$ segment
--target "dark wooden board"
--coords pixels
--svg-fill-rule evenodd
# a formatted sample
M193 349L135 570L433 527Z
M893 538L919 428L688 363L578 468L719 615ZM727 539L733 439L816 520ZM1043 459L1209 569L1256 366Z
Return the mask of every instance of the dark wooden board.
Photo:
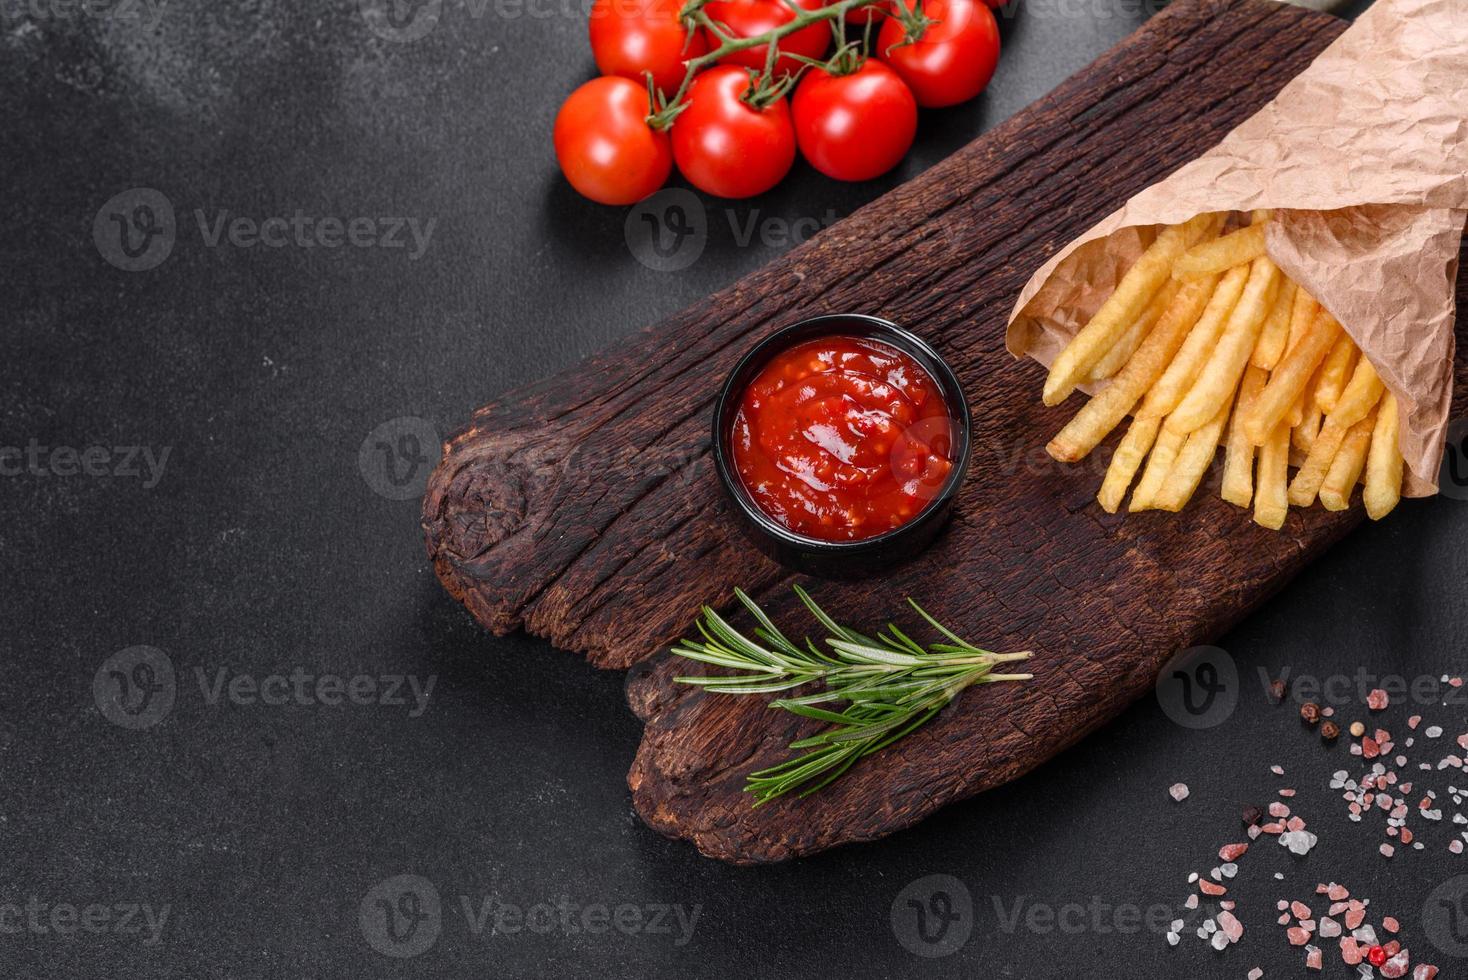
M442 583L496 633L523 627L604 667L631 667L628 699L647 727L629 778L637 810L657 831L692 840L704 854L740 863L775 861L894 832L944 805L1017 777L1098 727L1147 690L1170 653L1217 636L1359 521L1361 512L1293 511L1282 534L1256 528L1245 513L1204 492L1182 513L1109 517L1093 503L1102 465L1059 466L1044 456L1043 445L1079 402L1048 410L1039 403L1042 369L1003 350L1005 317L1025 280L1049 255L1131 195L1205 149L1263 104L1345 28L1335 18L1261 0L1184 0L1040 101L943 162L747 278L557 378L501 397L451 437L425 497L423 522L430 556ZM787 587L793 576L759 556L741 537L724 505L707 455L710 401L735 360L761 335L804 316L843 311L883 315L928 337L953 364L971 396L978 450L951 527L923 557L877 580L805 583L823 604L852 625L876 626L910 594L974 641L999 649L1034 648L1034 682L974 689L927 727L807 800L781 800L755 810L742 790L745 773L785 757L787 744L811 727L754 699L710 696L670 683L677 666L658 653L689 628L701 603L726 604L736 584L755 594L781 622L805 622Z

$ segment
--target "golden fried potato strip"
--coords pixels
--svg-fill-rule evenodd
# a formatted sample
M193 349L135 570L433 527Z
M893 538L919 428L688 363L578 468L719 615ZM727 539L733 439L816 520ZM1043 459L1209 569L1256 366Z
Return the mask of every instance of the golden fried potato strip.
M1366 464L1366 476L1363 500L1369 517L1377 521L1394 509L1400 499L1404 462L1398 445L1399 429L1398 403L1394 395L1388 392L1383 395L1378 410Z

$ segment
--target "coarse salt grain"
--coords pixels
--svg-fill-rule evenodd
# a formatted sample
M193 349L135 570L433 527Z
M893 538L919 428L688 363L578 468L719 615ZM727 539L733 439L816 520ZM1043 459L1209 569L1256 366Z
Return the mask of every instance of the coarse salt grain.
M1381 967L1381 976L1387 980L1398 980L1405 975L1408 966L1409 954L1405 949L1391 956Z
M1189 789L1186 784L1180 782L1172 785L1168 790L1169 794L1175 801L1180 802L1189 796Z

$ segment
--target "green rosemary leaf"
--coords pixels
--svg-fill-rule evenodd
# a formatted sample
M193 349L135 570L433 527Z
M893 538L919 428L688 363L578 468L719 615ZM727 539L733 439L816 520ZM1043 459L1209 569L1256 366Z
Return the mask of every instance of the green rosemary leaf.
M836 724L847 724L847 719L843 714L812 707L806 704L785 699L781 699L774 704L794 714L804 717Z
M950 631L924 610L916 601L909 597L907 601L917 613L940 633L962 648L972 650L976 649L969 644L962 638Z
M760 624L761 629L756 632L778 646L785 652L799 658L802 652L790 642L761 609L742 589L736 588L734 594Z
M785 669L777 666L755 663L704 647L684 644L674 648L673 652L679 656L717 666L754 671L776 675L786 673Z
M832 648L845 655L865 662L886 664L894 666L918 666L924 663L922 658L898 651L894 651L867 644L855 643L837 639L828 640Z
M923 648L905 634L894 624L889 623L887 629L900 643L904 648L921 657L925 652Z
M699 684L712 693L735 694L764 693L775 693L782 692L810 681L798 679L769 682L765 683L751 682L716 684ZM697 680L720 680L720 678L701 678Z
M794 585L793 589L806 607L823 626L837 638L856 643L872 643L869 639L854 631L839 625L798 585Z

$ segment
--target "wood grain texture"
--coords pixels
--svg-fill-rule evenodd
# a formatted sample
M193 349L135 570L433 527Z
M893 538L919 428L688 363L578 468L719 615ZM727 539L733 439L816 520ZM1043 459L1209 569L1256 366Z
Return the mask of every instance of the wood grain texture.
M1017 777L1097 728L1147 691L1169 654L1216 637L1359 521L1362 512L1293 511L1282 533L1265 532L1216 497L1216 478L1183 513L1109 517L1093 503L1105 455L1072 467L1051 463L1042 446L1079 403L1044 409L1039 365L1011 360L1003 348L1005 318L1023 282L1049 255L1131 195L1204 150L1269 99L1345 28L1337 19L1262 0L1182 1L1042 100L938 165L731 287L561 376L496 400L451 437L425 496L423 524L434 569L445 586L494 632L525 628L604 667L634 667L628 700L645 723L644 739L628 777L637 810L653 828L738 864L774 861L892 833L944 805ZM974 464L949 530L920 558L877 581L805 584L839 619L874 627L911 595L972 640L997 649L1035 649L1033 682L973 689L932 723L806 801L780 800L755 810L742 790L746 772L776 762L810 725L752 699L712 696L672 684L667 655L643 663L688 629L701 603L726 604L736 584L755 594L781 623L806 623L787 585L793 578L743 541L721 498L708 456L708 417L713 397L735 360L761 335L804 316L862 311L889 318L926 336L952 363L969 393L977 428Z

